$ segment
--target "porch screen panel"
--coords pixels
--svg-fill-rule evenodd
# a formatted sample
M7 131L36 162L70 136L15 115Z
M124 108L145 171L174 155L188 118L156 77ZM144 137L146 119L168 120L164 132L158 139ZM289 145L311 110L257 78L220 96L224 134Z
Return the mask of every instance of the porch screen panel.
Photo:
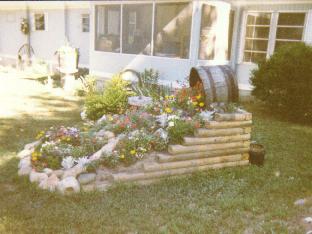
M151 46L152 24L152 13L153 9L152 4L130 4L123 6L123 25L122 27L123 31L122 35L123 38L122 53L137 54L143 53L142 54L151 55Z
M267 54L269 37L271 17L271 13L248 13L247 18L246 30L245 37L244 58L244 62L251 62L255 63L266 59Z
M192 3L160 3L156 5L155 20L154 45L154 55L157 56L167 57L188 58L189 56L190 38L192 15Z
M202 8L201 24L200 37L199 59L206 60L213 60L215 56L216 33L217 27L216 29L217 19L217 11L215 6L212 6L204 4Z
M275 50L276 50L282 46L285 45L291 44L302 41L306 14L304 13L279 13L278 19L278 23L277 27L276 36Z
M108 5L106 6L96 6L96 28L95 45L95 49L100 51L113 52L120 52L120 23L121 5Z

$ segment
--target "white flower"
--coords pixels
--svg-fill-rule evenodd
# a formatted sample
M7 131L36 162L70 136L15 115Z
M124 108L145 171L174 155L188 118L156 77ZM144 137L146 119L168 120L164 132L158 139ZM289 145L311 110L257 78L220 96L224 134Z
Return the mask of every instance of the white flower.
M64 169L69 169L73 167L75 163L75 161L73 157L71 156L70 156L63 158L63 159L61 164Z
M87 157L81 157L77 159L76 162L77 164L83 167L87 165L90 161Z
M169 123L168 121L168 126L170 127L174 127L175 124L174 121L170 121Z
M175 115L169 115L168 118L169 122L171 120L175 120L179 119L179 116Z

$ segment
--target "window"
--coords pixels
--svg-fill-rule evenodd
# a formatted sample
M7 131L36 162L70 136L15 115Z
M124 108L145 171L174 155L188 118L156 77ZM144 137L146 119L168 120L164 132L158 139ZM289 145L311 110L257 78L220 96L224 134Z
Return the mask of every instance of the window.
M35 13L34 16L34 30L37 31L42 31L46 30L45 19L45 14L41 13Z
M304 28L305 20L305 13L279 13L278 20L276 35L276 39L275 50L282 46L286 44L294 43L302 41Z
M122 53L137 54L143 53L141 54L151 55L151 46L152 24L152 11L153 9L152 4L130 4L123 6L123 10L122 43Z
M89 14L82 14L82 32L89 32Z
M109 5L107 6L96 6L96 30L95 49L97 50L109 52L120 52L120 25L121 5Z
M156 3L155 21L154 44L154 55L159 56L170 57L187 58L189 57L190 37L191 28L192 12L192 3L161 3L157 4Z
M245 36L244 59L245 62L257 62L266 59L268 47L270 29L271 17L271 13L248 13L247 17L246 32Z
M199 59L206 60L210 60L214 59L215 55L216 30L217 14L216 7L214 6L207 5L203 5L202 12L201 20L200 41L199 55Z

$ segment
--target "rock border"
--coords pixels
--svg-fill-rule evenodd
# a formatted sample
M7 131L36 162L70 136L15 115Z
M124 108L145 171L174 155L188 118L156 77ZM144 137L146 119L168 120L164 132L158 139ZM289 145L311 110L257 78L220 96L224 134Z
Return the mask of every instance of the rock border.
M152 153L148 155L142 160L128 167L119 167L116 169L97 169L95 173L87 173L86 168L82 165L78 164L69 169L63 169L53 170L49 168L44 168L42 172L38 172L31 166L31 155L35 149L41 142L37 141L25 145L24 149L17 154L20 159L18 166L18 176L29 176L30 182L38 184L39 188L47 190L52 192L57 191L64 195L75 193L82 191L86 192L95 191L106 191L110 186L116 182L135 182L139 184L149 184L164 177L173 176L177 176L205 170L248 165L249 163L249 152L251 136L252 114L247 112L239 113L229 113L217 114L213 120L207 121L204 128L196 129L194 137L184 137L184 144L180 145L168 145L168 153ZM108 137L108 143L88 158L91 161L98 160L104 152L112 152L123 135L116 136L110 132L100 133Z

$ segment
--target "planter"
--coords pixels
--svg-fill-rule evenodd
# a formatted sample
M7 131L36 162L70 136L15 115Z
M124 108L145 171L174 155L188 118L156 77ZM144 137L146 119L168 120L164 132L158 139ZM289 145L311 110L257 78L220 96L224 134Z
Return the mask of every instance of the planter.
M262 166L264 163L265 150L263 145L257 143L253 143L250 145L250 149L249 153L250 155L249 159L250 163L258 166Z

